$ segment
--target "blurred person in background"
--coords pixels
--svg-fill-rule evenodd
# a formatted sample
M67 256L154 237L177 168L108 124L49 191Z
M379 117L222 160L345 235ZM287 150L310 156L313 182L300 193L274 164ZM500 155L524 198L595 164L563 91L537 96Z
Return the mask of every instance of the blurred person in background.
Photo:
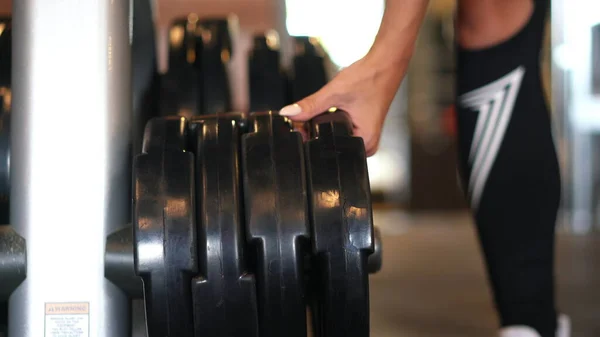
M550 0L458 0L456 21L457 77L456 115L458 128L459 160L462 178L475 221L500 322L499 337L568 337L570 333L569 319L556 309L554 270L555 227L560 198L560 173L551 131L550 116L542 88L540 69L540 54ZM385 117L407 69L428 4L428 0L386 0L385 12L375 41L366 56L343 70L318 92L279 111L295 121L305 121L334 107L348 112L353 121L355 134L363 138L368 155L373 155L377 150Z

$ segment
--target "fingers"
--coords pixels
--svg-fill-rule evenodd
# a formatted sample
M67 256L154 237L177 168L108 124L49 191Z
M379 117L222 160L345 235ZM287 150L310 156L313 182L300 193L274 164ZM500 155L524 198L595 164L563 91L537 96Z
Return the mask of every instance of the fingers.
M363 139L365 142L365 148L367 157L370 157L376 154L379 149L380 145L380 136L381 130L379 130L367 136L367 138L363 137Z
M371 157L378 151L380 139L377 133L373 132L364 132L364 130L355 130L354 135L363 139L365 150L367 157Z
M309 135L305 122L327 111L331 107L326 107L328 104L312 105L312 99L316 96L319 100L318 93L317 94L310 96L306 99L302 100L296 104L283 108L279 113L280 115L287 116L292 120L295 131L299 132L305 142L309 140ZM381 126L373 125L373 121L363 118L353 118L352 113L350 116L353 120L353 124L358 124L363 127L354 127L354 136L363 138L366 154L368 157L372 156L378 151L380 139ZM312 108L309 110L304 110L300 104L304 104L308 102L308 106L312 107L316 106L321 108ZM363 109L358 109L362 111Z
M324 88L313 94L301 100L294 104L287 106L280 110L279 114L288 117L292 120L301 122L310 120L317 115L324 113L334 105L331 92L326 86Z
M369 157L370 157L376 154L378 150L378 145L374 145L376 146L371 146L366 148L366 156Z

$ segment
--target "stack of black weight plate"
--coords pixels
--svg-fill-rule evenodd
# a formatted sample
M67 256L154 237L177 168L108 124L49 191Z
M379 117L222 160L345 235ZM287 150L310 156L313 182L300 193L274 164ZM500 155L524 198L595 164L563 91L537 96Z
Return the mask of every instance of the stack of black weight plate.
M311 140L304 144L288 119L271 112L246 115L237 114L217 114L190 118L170 117L153 119L147 125L144 140L143 153L136 158L134 166L134 221L136 273L143 278L149 337L182 336L294 336L303 337L308 335L306 308L311 307L314 317L314 333L318 336L347 336L365 337L369 335L368 258L375 248L365 151L362 139L353 136L349 121L343 111L327 114L310 122Z

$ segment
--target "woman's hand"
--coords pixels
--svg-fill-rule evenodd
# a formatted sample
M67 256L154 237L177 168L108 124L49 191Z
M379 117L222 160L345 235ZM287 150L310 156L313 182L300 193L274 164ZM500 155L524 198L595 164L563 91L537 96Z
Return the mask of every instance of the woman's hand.
M286 107L281 110L280 114L288 117L294 121L306 121L329 110L333 107L346 111L350 116L354 127L354 135L364 138L365 148L368 156L374 155L378 148L383 124L391 103L397 91L406 70L406 65L379 59L372 52L363 58L338 73L330 82L317 92L292 105Z
M294 121L305 121L334 107L346 111L351 117L354 127L354 134L364 139L367 155L372 155L377 151L384 121L390 105L404 76L409 61L412 55L418 32L426 12L429 0L386 0L384 13L381 24L374 42L368 54L363 58L342 71L329 83L318 92L290 106L283 108L279 114L287 116Z

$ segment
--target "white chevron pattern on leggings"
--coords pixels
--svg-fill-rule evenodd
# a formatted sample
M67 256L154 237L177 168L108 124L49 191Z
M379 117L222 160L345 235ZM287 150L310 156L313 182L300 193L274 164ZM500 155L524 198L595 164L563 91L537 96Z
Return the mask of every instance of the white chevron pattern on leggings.
M461 105L478 113L477 121L469 155L469 159L472 169L469 181L469 193L472 209L477 210L490 172L505 134L508 124L510 120L523 77L525 73L525 68L521 66L501 78L484 86L462 95L458 100Z

